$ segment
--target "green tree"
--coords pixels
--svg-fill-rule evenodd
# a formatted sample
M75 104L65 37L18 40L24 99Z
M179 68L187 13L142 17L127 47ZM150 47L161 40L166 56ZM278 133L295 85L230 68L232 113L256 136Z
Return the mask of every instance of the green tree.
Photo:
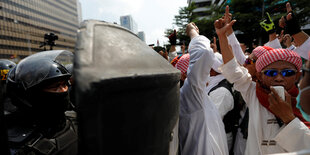
M275 24L278 33L280 33L282 29L278 26L278 22L280 18L286 14L286 4L289 0L261 0L257 1L253 0L232 0L227 3L230 7L230 9L233 14L233 17L238 21L234 25L234 30L238 30L244 33L240 35L240 42L245 42L249 46L251 46L251 40L261 38L261 43L264 43L268 41L268 34L260 27L259 22L263 20L265 12L269 12ZM293 9L296 14L296 16L299 20L301 26L309 24L310 6L310 0L290 0Z
M186 27L187 24L194 21L198 17L195 15L193 15L193 10L196 8L195 3L193 3L189 6L183 7L180 8L179 13L178 15L175 15L174 19L174 23L173 23L177 28L178 29L177 34L177 44L181 44L186 43L184 44L188 45L190 40L189 39L186 35L185 31ZM173 29L166 29L165 32L165 36L167 37L171 34L173 33ZM169 45L165 45L168 46L167 49L169 48Z
M199 28L200 34L204 35L210 39L216 35L213 24L215 20L219 18L224 14L226 5L230 5L230 11L233 15L233 19L236 19L237 21L234 26L235 31L240 32L237 36L240 42L246 43L251 49L252 40L255 39L261 38L261 43L264 43L268 41L268 34L260 27L259 22L263 20L265 12L269 12L276 26L277 32L278 34L282 30L278 26L278 22L280 18L286 14L286 4L289 0L226 0L226 3L224 3L220 6L216 5L212 5L209 10L204 13L208 14L207 18L199 18L193 11L196 7L194 2L188 7L184 7L179 9L179 14L175 16L175 21L174 25L176 25L178 29L178 33L177 37L180 43L185 42L186 46L190 42L189 38L186 36L185 31L186 25L190 22L194 22ZM310 0L290 0L291 4L296 16L299 20L301 26L303 26L310 23ZM173 31L173 29L167 29L165 32L165 36L169 36Z

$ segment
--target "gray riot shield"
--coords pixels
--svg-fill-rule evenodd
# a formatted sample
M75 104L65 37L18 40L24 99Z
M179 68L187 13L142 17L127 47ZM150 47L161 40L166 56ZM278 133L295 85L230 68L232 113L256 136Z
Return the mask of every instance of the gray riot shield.
M78 32L78 37L74 73L76 80L76 100L78 109L79 135L80 142L79 149L79 154L130 154L139 155L144 154L161 155L165 155L169 154L169 143L178 134L172 133L173 129L177 122L179 111L179 84L180 72L177 70L156 52L149 47L134 34L128 30L117 25L104 22L90 20L82 23Z

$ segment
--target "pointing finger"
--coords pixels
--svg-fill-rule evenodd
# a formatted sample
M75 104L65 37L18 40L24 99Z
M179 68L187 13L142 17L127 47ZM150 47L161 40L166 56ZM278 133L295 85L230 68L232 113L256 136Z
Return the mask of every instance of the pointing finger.
M286 6L287 12L291 12L292 10L290 3L288 3L290 2L286 3Z
M225 16L229 16L229 6L227 5L225 9Z

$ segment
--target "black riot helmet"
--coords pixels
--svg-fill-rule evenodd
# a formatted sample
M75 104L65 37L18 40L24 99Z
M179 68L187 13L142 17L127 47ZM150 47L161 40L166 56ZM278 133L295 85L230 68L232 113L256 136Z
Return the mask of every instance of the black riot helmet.
M15 67L16 65L17 64L12 61L5 59L0 59L0 67L1 71L3 69L8 69L9 70Z
M73 64L68 64L65 66L68 71L72 74L73 72Z
M1 76L0 78L1 82L6 81L8 72L16 66L17 65L13 62L9 60L5 59L0 59L0 70Z
M0 87L1 90L0 95L0 100L1 102L4 98L6 91L6 83L8 72L13 69L16 65L15 63L9 60L5 59L0 59Z
M63 50L53 50L51 51L46 51L35 54L27 57L20 62L13 70L9 72L7 83L7 89L9 94L14 101L13 104L19 108L32 108L34 103L34 99L42 97L42 94L39 94L42 90L43 87L51 83L61 80L68 80L71 75L68 70L64 66L67 64L72 63L73 58L73 54L71 52ZM49 101L41 101L41 104L44 104Z

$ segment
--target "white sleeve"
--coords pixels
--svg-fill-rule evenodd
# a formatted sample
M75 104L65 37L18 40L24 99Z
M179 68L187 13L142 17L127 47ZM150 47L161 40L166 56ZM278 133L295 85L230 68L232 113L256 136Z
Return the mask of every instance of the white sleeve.
M310 51L310 36L303 44L295 49L296 54L297 53L302 57L307 60L309 60L309 55L308 55Z
M293 120L288 124L279 132L275 138L275 141L283 148L289 152L297 151L305 149L309 149L310 143L310 129L302 122L297 118L296 118Z
M247 104L250 102L247 102L249 96L252 92L250 91L255 90L256 85L252 82L252 78L247 69L237 63L236 59L234 58L220 68L224 77L231 83L234 83L234 89L240 92L242 95Z
M277 37L276 39L275 39L271 41L266 43L265 46L268 46L272 48L277 49L282 48L282 47L279 40L278 39Z
M220 114L222 119L223 119L226 114L234 108L234 100L232 95L230 91L223 87L220 87L209 93L210 98L217 108Z
M213 69L217 72L220 73L219 68L223 63L219 60L218 59L214 59L214 64L213 62L212 69Z
M239 42L236 37L234 33L231 34L227 37L228 41L228 43L232 48L233 53L238 62L238 63L243 65L246 59L246 56L245 56L243 51L242 50Z
M210 70L214 62L214 55L213 51L210 46L210 40L203 36L198 36L194 38L193 38L190 43L189 48L190 59L189 66L187 74L188 78L189 82L202 90L204 90L209 76Z

